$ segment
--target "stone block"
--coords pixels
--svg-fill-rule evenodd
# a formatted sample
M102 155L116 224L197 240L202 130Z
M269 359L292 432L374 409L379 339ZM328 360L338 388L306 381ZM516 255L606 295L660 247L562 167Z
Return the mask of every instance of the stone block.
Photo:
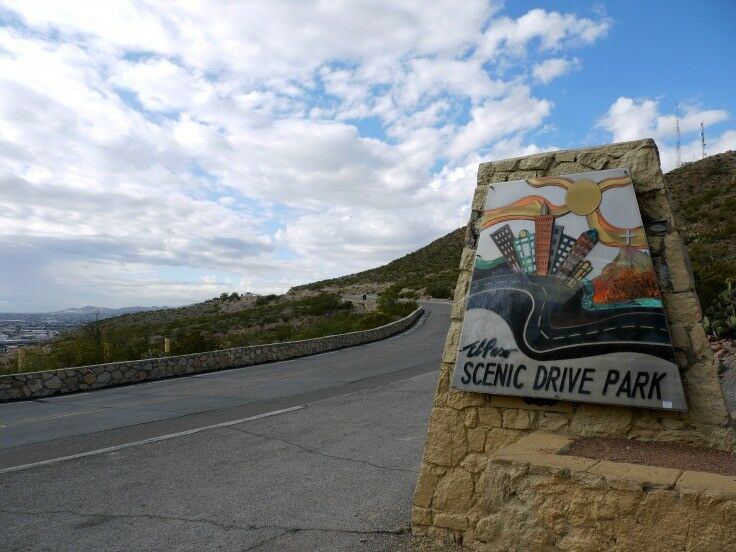
M460 468L452 468L447 471L437 486L432 502L432 508L437 512L466 514L469 508L473 497L474 485L473 479L470 473L464 469Z
M561 164L574 162L576 158L577 152L576 150L563 150L555 152L555 164L552 166L558 166Z
M467 430L467 438L468 446L471 451L480 452L484 451L485 447L486 430L480 426L476 428L472 428Z
M431 506L434 493L437 485L446 471L445 468L424 463L421 468L416 487L414 497L414 503L415 507L428 508Z
M507 429L496 428L488 431L486 438L486 444L485 453L493 453L499 449L515 442L525 435L523 431Z
M495 170L497 170L494 165L494 163L488 162L484 163L480 163L477 174L477 185L482 186L487 185L492 179Z
M487 199L488 187L487 185L480 185L476 187L471 205L471 210L477 211L481 211L485 208L485 204Z
M465 408L465 415L464 424L466 427L473 428L477 426L479 418L477 408L471 408Z
M546 170L550 165L555 157L555 153L544 153L530 156L520 159L518 166L519 169L524 170Z
M515 158L511 159L500 160L492 162L493 169L498 172L499 171L506 171L506 172L514 170L517 168L520 162L520 158Z
M460 464L461 467L472 474L477 474L482 472L487 467L490 457L484 453L470 453L464 458Z
M540 429L547 431L558 431L563 429L569 424L571 417L569 414L554 412L540 412L538 418L538 425Z
M465 247L462 252L460 264L460 269L463 270L472 271L475 257L475 250L469 247Z
M503 427L509 429L531 429L535 427L536 417L536 412L527 410L517 409L504 409L502 412Z
M554 164L545 174L545 176L552 176L590 172L591 169L589 167L573 162L563 162L565 163Z
M484 404L485 398L483 394L466 392L453 389L449 389L439 399L443 406L459 410L462 410L468 407L478 406Z
M686 325L692 325L700 323L702 319L702 315L699 302L694 292L685 291L678 293L663 293L663 300L666 312L671 323L680 323Z
M631 408L594 404L581 404L573 414L570 424L570 433L580 436L596 436L600 435L621 436L626 435L632 426L633 412Z
M412 507L411 519L412 525L421 525L426 526L432 524L432 513L431 509L418 507Z
M425 460L434 464L445 466L456 466L467 452L467 445L465 437L464 414L460 411L448 408L434 408L430 417L429 427L425 449Z
M503 424L502 414L500 409L487 406L478 409L479 424L485 428L500 428Z
M438 513L434 517L434 523L437 527L441 527L456 530L464 530L468 528L468 520L467 515Z
M610 480L624 481L636 483L640 486L649 485L655 485L667 487L674 485L683 471L675 469L619 462L613 462L606 460L602 460L597 463L588 469L588 473L600 476Z
M462 322L453 320L451 323L445 343L442 361L454 364L457 355L457 351L462 324Z
M736 477L704 472L690 471L684 471L677 481L676 485L678 489L703 491L709 494L730 497L736 497Z
M609 156L604 149L592 149L590 150L584 150L578 153L576 157L577 163L588 168L588 171L593 170L600 170L606 167L609 161Z

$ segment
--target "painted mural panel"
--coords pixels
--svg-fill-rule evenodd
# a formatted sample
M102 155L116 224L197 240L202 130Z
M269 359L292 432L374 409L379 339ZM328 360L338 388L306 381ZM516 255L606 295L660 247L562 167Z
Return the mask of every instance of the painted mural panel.
M675 360L663 305L631 179L625 168L562 176L545 177L492 184L481 220L479 239L453 381L455 388L486 393L681 410L687 409L680 376Z

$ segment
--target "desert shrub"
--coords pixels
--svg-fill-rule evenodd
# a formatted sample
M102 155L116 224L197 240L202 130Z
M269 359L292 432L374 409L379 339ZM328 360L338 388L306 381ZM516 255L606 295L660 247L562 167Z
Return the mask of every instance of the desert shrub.
M305 300L305 312L314 316L318 316L338 310L345 307L342 306L343 302L339 295L332 293L320 293L320 294Z
M212 337L199 330L194 330L178 336L172 340L171 352L175 355L188 354L217 350L219 347L219 342Z
M433 283L428 285L426 289L426 294L434 298L441 299L447 299L451 298L452 294L450 287L445 284L441 283Z
M378 327L387 324L396 318L384 312L378 311L373 311L362 316L359 322L359 329L363 330Z
M732 284L729 279L726 289L720 292L718 296L706 310L706 316L704 319L704 324L707 332L711 333L720 338L732 338L736 337L736 289L732 288Z
M418 307L416 301L410 301L400 300L395 286L392 286L383 291L378 297L377 304L379 311L391 316L402 317L408 315Z
M278 295L274 294L268 294L270 295L261 296L257 297L256 301L256 305L259 306L264 305L278 298Z

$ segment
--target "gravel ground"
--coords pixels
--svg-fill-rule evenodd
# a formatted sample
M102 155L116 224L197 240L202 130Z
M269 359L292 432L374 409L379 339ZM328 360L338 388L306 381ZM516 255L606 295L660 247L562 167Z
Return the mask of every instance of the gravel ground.
M728 475L736 475L736 455L727 452L662 442L637 441L615 438L594 437L577 439L559 453L564 455L656 466L686 470L703 471Z

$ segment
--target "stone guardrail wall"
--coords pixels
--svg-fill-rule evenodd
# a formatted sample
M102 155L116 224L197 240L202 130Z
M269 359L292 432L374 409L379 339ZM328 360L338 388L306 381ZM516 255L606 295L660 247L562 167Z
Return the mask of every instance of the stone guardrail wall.
M410 327L424 311L420 307L407 317L373 329L297 341L258 345L184 355L103 364L0 376L0 402L45 397L52 395L84 391L125 384L252 365L296 358L372 342L386 338Z

